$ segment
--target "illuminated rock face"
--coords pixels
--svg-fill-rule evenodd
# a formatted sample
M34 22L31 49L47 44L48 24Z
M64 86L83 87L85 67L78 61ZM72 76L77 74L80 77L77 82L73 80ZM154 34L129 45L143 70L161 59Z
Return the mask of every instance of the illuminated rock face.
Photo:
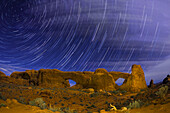
M0 71L0 83L9 83L7 84L11 83L9 84L23 85L29 85L28 80L25 80L21 78L16 79L5 75L4 73Z
M142 89L148 88L147 87L144 74L144 73L140 65L133 65L132 68L132 72L131 74L118 72L107 72L107 70L103 69L98 69L94 72L66 72L60 71L56 69L41 69L38 71L32 70L28 70L24 72L15 72L11 74L11 78L20 79L20 78L25 79L29 81L30 85L33 85L45 87L51 87L66 88L70 87L69 81L68 80L70 79L75 81L77 83L71 88L80 89L85 89L92 88L96 91L102 90L111 91L115 90L120 88L121 89L128 91L139 91ZM120 78L124 78L125 80L123 84L123 85L120 86L116 85L115 81Z
M137 92L141 90L142 89L146 89L147 87L144 74L143 70L140 65L133 65L132 68L132 72L128 78L127 78L122 86L119 87L124 90Z
M0 77L2 77L7 76L2 72L0 70Z

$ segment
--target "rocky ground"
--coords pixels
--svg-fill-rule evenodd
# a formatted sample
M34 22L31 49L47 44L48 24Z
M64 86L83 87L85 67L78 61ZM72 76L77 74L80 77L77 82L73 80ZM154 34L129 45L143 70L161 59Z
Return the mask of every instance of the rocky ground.
M108 89L107 85L100 85L99 91L98 88L81 88L77 89L73 86L74 87L47 87L48 85L54 83L53 78L58 77L58 73L54 77L50 79L46 78L48 73L48 75L53 76L54 73L50 73L56 70L44 70L48 72L40 73L42 71L37 71L38 73L37 79L32 79L37 76L35 73L28 76L26 76L25 72L17 74L15 78L7 76L3 73L0 72L0 113L24 113L22 112L29 113L50 113L54 112L67 113L115 113L119 112L130 113L169 113L170 97L170 76L168 75L162 82L158 84L154 84L154 80L151 80L150 85L147 87L145 82L139 82L144 79L144 74L141 68L134 68L134 65L132 68L132 74L127 74L128 79L125 79L125 86L127 87L129 83L133 82L134 83L138 83L138 86L142 84L146 87L135 87L136 90L125 90L118 87L116 85L113 87L117 88L113 90L101 90L101 87ZM106 70L99 69L95 73L99 74L95 74L89 75L94 79L95 83L99 82L107 82L105 81L99 81L101 80L100 76L104 76L106 75L112 77ZM63 77L63 82L57 80L56 85L59 81L64 85L66 81ZM39 83L48 83L45 88ZM143 79L130 79L136 76ZM64 73L68 80L69 76L64 72L62 74ZM88 72L81 72L81 74L85 77L84 73ZM122 74L116 72L119 76ZM77 77L80 72L77 72ZM71 78L73 73L71 71ZM40 79L41 76L44 79ZM38 80L40 82L35 82ZM136 86L135 84L131 86ZM114 78L115 80L118 78ZM136 82L132 81L136 80ZM130 86L127 88L131 88Z
M50 110L45 109L43 110L38 107L29 105L27 105L19 103L14 99L10 100L9 99L6 101L0 100L0 103L5 103L3 104L7 105L0 108L0 113L59 113L61 112L57 111L54 112ZM170 103L166 103L166 104L149 105L149 106L136 109L132 109L126 112L122 112L122 113L170 113L170 108L169 110ZM111 111L108 112L104 111L101 110L100 113L121 113L121 112ZM99 113L97 112L91 112L94 113ZM69 112L68 112L66 113L71 113Z
M128 92L119 90L111 92L95 92L90 90L79 90L68 88L52 88L54 89L35 87L36 86L31 87L4 83L0 83L0 99L1 99L0 103L4 103L7 107L1 107L0 109L0 113L14 113L14 111L18 111L17 113L29 112L34 113L46 113L51 112L51 111L46 109L50 109L55 112L68 113L81 113L103 112L114 112L109 110L111 109L110 104L114 105L117 109L121 109L121 107L127 107L129 104L140 100L140 104L141 109L131 109L130 112L133 113L138 113L136 112L143 113L155 113L159 111L159 113L168 113L169 111L168 105L170 105L170 93L168 89L168 92L165 98L161 99L160 97L155 94L158 90L160 88L164 86L166 86L166 84L159 84L154 86L154 87L143 90L138 93ZM43 110L39 107L32 106L30 105L30 101L32 101L37 98L42 98L46 104L47 105L43 108L46 110Z

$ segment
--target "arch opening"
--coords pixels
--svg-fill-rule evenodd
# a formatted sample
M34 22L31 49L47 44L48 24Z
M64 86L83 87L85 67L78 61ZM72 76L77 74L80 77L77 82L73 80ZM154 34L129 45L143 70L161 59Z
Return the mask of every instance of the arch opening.
M124 83L125 79L124 78L120 78L116 80L115 83L119 86L120 86Z
M77 84L76 83L76 82L70 79L68 79L70 86L71 87Z

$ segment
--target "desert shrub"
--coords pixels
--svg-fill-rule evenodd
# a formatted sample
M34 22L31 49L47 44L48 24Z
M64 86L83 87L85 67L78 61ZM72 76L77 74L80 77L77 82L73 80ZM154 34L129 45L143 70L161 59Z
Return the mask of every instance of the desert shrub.
M33 101L29 101L29 105L36 106L36 104L34 100Z
M112 91L111 93L117 94L119 92L117 91Z
M94 104L90 107L97 108Z
M89 108L97 108L94 104L93 105L86 107Z
M159 88L159 89L155 94L159 96L161 98L165 98L166 95L168 91L168 86L166 86Z
M0 109L1 107L5 107L7 106L3 103L0 104Z
M123 90L119 91L123 94L127 93L127 91Z
M79 104L82 106L84 106L84 104Z
M92 111L88 111L87 113L94 113Z
M143 104L142 101L138 100L139 101L135 101L131 103L126 107L130 109L136 108L138 108L142 107Z
M64 106L64 103L60 104L63 106Z
M18 100L18 102L23 103L21 104L26 104L25 101L26 100L22 97L21 96Z
M52 99L54 97L51 96L48 98Z
M78 111L77 110L73 110L73 113L78 113Z
M63 97L64 99L69 100L71 98L67 97Z
M2 93L0 91L0 99L2 99Z
M46 103L43 103L38 106L42 109L46 109L47 107Z
M126 113L130 113L131 108L130 108L126 111L124 112Z
M55 108L50 107L49 110L54 111L52 112L59 111L60 113L64 113L61 108L59 108L53 107Z
M142 89L139 91L146 91L146 89Z
M6 97L2 95L1 91L0 93L0 99L1 99L5 101L6 101Z
M42 98L37 98L32 101L29 101L29 105L36 106L40 107L42 109L46 109L47 108L46 104L43 100Z
M109 104L109 102L107 101L105 101L105 104Z
M69 107L65 108L65 107L61 110L65 113L77 113L77 111L75 110L71 110Z
M61 108L55 107L51 107L48 109L54 112L57 111L61 113L77 113L77 111L76 110L72 110L69 108L64 108L66 107Z
M34 100L37 105L44 103L43 99L41 98L37 98Z
M99 95L99 93L97 92L90 94L90 97L95 97Z
M134 96L129 97L132 98L134 98Z

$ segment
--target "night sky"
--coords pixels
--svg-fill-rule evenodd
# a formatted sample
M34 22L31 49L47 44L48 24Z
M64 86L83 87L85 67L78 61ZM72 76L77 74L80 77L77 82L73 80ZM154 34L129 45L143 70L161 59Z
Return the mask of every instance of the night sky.
M110 71L118 71L131 73L131 66L134 64L140 64L144 70L148 84L151 78L158 82L163 80L167 74L170 74L170 0L0 0L0 70L9 75L14 71L24 71L30 69L38 70L42 68L49 69L58 69L64 71L93 71L99 68L104 68Z

